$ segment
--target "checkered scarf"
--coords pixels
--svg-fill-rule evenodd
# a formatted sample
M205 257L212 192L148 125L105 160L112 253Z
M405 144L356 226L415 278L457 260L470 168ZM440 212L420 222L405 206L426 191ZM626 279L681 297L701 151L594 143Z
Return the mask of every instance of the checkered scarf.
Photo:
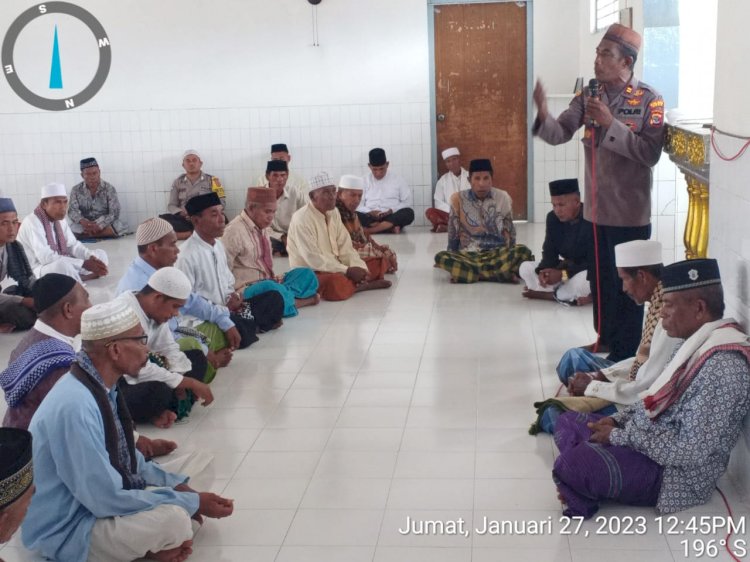
M48 216L42 208L41 204L35 208L34 213L40 221L44 229L47 242L50 248L55 252L62 256L66 256L69 255L64 233L60 221L50 221ZM52 231L54 227L54 236Z
M660 315L663 303L663 288L660 280L655 288L649 300L650 304L648 313L643 327L642 336L636 355L630 370L629 377L631 381L635 380L639 369L649 356L651 343L655 329L660 319Z
M71 346L52 337L41 341L31 346L25 351L3 371L0 374L0 385L5 393L5 400L11 408L18 405L30 391L34 389L48 374L57 369L68 368L75 359L75 355Z

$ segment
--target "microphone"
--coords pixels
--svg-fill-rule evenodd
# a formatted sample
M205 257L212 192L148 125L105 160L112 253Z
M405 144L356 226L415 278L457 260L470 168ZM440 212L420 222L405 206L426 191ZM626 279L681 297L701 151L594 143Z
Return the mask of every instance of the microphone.
M588 85L589 89L589 97L592 98L600 99L600 85L597 79L591 78ZM598 123L593 119L589 119L589 125L593 127L599 127Z

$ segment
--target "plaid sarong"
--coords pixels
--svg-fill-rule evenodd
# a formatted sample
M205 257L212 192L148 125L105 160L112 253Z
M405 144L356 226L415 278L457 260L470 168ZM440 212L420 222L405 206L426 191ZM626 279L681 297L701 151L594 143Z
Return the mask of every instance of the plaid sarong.
M440 251L435 256L435 262L436 266L449 272L453 281L457 283L474 283L480 281L507 282L513 282L517 280L520 266L524 261L533 261L534 257L530 249L522 244L517 244L510 248L502 247L479 252L467 251Z

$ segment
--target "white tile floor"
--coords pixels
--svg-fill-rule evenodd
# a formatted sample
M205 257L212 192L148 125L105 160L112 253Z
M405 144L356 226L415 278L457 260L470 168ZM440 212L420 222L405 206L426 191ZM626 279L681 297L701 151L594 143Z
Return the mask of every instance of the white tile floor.
M601 512L605 517L647 516L647 535L597 535L595 522L587 522L576 536L560 535L560 507L550 475L555 449L549 436L531 437L526 433L533 416L532 402L557 391L554 367L564 349L593 341L589 309L565 308L552 303L523 300L518 286L485 284L452 286L444 272L432 268L432 255L443 247L445 238L414 227L404 235L380 237L398 251L400 267L391 290L360 294L348 301L303 309L302 313L237 356L213 383L216 400L212 407L193 410L188 423L168 430L142 428L145 434L177 440L182 451L202 449L214 452L215 462L194 484L235 498L235 515L220 521L209 520L196 536L193 561L357 562L636 561L683 561L681 537L658 534L652 510L606 505ZM469 530L484 519L555 522L552 534L501 536L400 535L407 517L448 521L463 518ZM133 237L104 245L112 259L112 279L89 284L95 302L104 300L135 252ZM543 235L542 225L518 225L519 239L538 251ZM5 562L36 559L22 549L18 535L0 553ZM717 494L711 503L686 515L721 514L724 508ZM748 513L730 482L722 482L736 513ZM0 365L21 336L11 334L0 339ZM731 559L721 550L717 560ZM704 540L724 538L709 534Z

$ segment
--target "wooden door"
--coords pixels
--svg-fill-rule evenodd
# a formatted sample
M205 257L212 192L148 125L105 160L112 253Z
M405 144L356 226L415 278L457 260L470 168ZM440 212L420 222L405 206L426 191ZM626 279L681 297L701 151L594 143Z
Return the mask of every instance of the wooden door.
M509 192L513 201L514 219L526 219L528 198L527 175L528 144L527 99L527 8L525 3L496 2L492 3L434 5L436 104L437 157L439 176L446 171L440 152L453 145L460 148L463 166L468 169L469 160L477 158L490 158L493 163L495 186Z

